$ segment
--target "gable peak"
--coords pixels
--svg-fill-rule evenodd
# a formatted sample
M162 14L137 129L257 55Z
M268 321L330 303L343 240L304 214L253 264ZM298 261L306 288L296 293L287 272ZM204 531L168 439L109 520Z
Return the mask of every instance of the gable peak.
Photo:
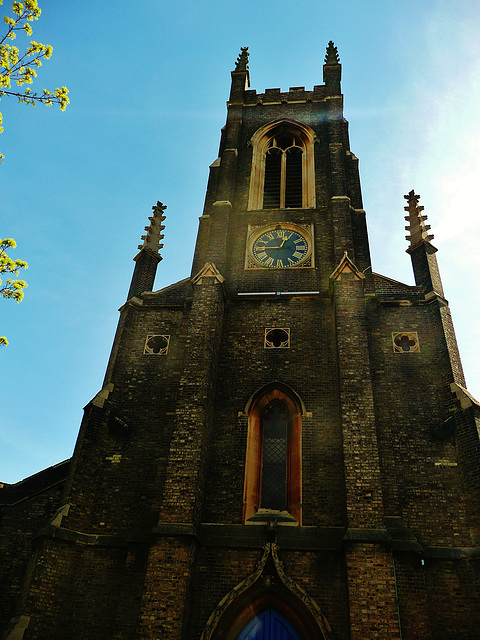
M354 263L349 257L347 251L344 251L344 255L335 269L330 276L330 281L332 282L339 279L342 274L353 274L354 278L361 281L365 280L365 275L358 269Z

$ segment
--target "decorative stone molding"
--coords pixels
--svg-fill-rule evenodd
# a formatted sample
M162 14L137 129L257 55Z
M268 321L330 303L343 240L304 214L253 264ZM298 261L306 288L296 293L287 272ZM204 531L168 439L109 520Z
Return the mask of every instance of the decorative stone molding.
M223 284L225 280L216 267L214 263L208 262L204 266L192 280L192 284L196 285L204 283L204 278L214 278L215 283Z
M146 336L144 347L144 355L150 355L163 356L167 355L169 346L170 339L170 335L150 334Z
M108 383L105 387L96 394L92 401L92 405L97 406L95 407L103 408L105 402L108 398L109 395L114 388L114 383Z
M480 408L480 403L462 386L457 383L451 383L450 386L452 393L456 393L455 394L460 403L462 409L466 409L474 405Z
M167 207L157 200L157 204L152 207L153 215L149 217L150 225L145 227L146 234L141 236L144 244L138 245L138 250L146 249L154 253L158 253L163 246L160 241L165 237L162 233L165 227L162 223L165 219L164 211Z
M316 138L314 131L307 125L293 120L282 119L268 123L257 130L248 144L253 147L248 210L263 210L265 171L265 162L266 154L270 140L280 131L287 132L299 139L303 151L302 156L302 208L315 208L315 181L314 158L314 145Z
M393 349L394 353L405 353L420 352L420 348L418 336L418 332L392 332L392 339Z
M54 527L61 527L63 517L68 515L71 505L68 503L63 505L56 511L54 515L51 519L48 524Z
M264 343L264 349L286 349L290 348L290 328L284 328L269 327L265 328Z
M241 47L241 51L237 58L235 71L248 71L248 62L249 56L248 47Z
M297 596L310 612L315 619L326 640L333 639L333 634L329 625L326 619L323 615L319 607L313 599L291 578L286 573L284 567L284 563L279 559L278 554L279 549L278 545L274 543L270 543L272 557L279 577L283 584L293 593Z
M297 599L302 602L314 619L325 640L333 640L333 634L329 625L318 606L314 601L293 579L289 577L285 571L283 562L279 558L278 554L279 548L277 544L273 542L267 542L263 548L263 554L256 566L255 571L248 576L235 587L222 599L213 612L208 620L201 637L200 640L211 640L216 629L223 615L231 604L257 582L261 578L268 560L271 556L277 576L285 588L295 595ZM270 577L265 575L265 581L267 585Z
M329 278L331 283L338 279L345 274L353 274L355 279L363 281L365 280L365 275L360 271L349 257L346 250L340 262L336 268L332 273Z
M120 313L130 306L138 308L142 306L144 301L136 296L133 296L133 297L127 300L118 310Z
M422 214L424 207L419 205L420 195L416 194L412 189L408 194L403 197L407 200L408 204L404 209L409 214L404 218L409 224L404 228L411 233L404 238L410 242L409 249L411 250L423 242L429 243L434 238L433 234L428 233L431 228L430 225L424 224L428 217Z
M208 620L201 637L200 640L210 640L219 622L221 617L231 603L240 595L250 587L260 578L268 558L271 552L271 543L266 543L264 547L262 556L256 566L255 571L248 576L232 589L220 602L214 610Z

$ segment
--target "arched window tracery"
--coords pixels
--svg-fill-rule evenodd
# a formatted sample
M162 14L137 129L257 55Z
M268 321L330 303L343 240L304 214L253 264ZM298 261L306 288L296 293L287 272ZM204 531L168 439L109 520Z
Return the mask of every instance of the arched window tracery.
M263 126L252 138L253 155L248 209L304 208L315 206L313 153L314 135L312 130L304 125L286 121Z

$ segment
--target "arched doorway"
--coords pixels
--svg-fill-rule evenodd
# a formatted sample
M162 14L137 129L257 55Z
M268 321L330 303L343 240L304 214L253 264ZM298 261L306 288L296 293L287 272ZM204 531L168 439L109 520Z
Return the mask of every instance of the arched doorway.
M263 555L257 565L254 573L248 575L221 600L209 618L202 634L201 640L333 640L330 627L317 604L311 599L303 589L287 576L282 563L278 557L278 546L274 543L267 543L264 548Z

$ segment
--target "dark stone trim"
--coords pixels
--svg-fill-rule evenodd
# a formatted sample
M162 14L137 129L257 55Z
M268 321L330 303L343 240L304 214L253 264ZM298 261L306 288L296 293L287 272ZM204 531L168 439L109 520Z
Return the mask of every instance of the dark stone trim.
M111 535L89 534L51 525L46 526L34 537L55 539L70 543L104 547L126 547L134 543L152 544L163 537L185 537L194 538L195 542L206 547L245 548L263 548L270 534L269 526L261 525L218 524L201 524L198 532L192 524L160 523L154 529L150 536L141 540L121 535ZM480 560L480 547L423 547L414 539L394 539L387 530L377 529L345 529L341 527L296 527L279 525L276 530L276 543L278 548L302 551L341 551L347 543L363 542L390 544L393 551L404 552L413 552L421 555L425 558L453 560L463 559Z
M346 542L386 542L390 543L394 541L386 529L348 529L345 533L343 540Z
M421 554L423 553L423 549L421 545L415 540L394 540L392 544L392 550L394 551L409 552L413 552Z
M198 533L196 529L193 525L189 524L165 523L158 523L153 529L153 534L155 537L174 536L181 536L194 537L198 539Z
M461 548L439 547L430 547L426 546L423 550L423 554L424 558L429 558L451 560L459 560L463 559L478 560L480 559L480 547L465 547Z
M45 538L56 539L75 544L80 544L103 547L126 547L132 542L124 536L120 535L109 535L89 534L51 525L47 525L34 536L34 539Z

